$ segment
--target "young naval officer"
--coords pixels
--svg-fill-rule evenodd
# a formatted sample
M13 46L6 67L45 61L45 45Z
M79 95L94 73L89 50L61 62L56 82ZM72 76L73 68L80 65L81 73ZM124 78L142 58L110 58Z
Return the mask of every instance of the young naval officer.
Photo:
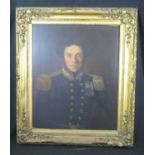
M56 75L52 76L46 75L42 75L37 79L38 95L37 105L33 114L33 126L37 128L41 128L64 129L95 129L112 128L108 124L109 122L107 118L110 117L107 115L109 110L107 104L105 100L105 93L103 80L101 76L95 75L90 75L83 72L82 69L84 62L85 56L85 52L83 48L80 44L76 43L70 43L65 46L63 55L64 59L64 66L61 71L61 72ZM102 110L103 117L108 121L101 120L96 109Z

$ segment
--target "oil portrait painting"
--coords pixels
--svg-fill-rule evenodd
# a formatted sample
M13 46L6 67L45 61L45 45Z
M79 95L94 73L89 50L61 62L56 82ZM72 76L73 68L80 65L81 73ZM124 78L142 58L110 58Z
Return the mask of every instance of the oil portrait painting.
M32 59L33 61L33 90L34 94L33 103L33 122L34 127L45 128L56 128L79 129L116 129L117 113L117 103L118 61L119 31L118 26L112 27L102 26L68 25L34 25L32 29L33 31L33 51L32 49L33 55Z

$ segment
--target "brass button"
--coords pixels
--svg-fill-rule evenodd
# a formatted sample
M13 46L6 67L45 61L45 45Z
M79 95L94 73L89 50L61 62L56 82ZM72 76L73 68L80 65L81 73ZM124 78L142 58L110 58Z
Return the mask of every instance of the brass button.
M71 126L73 124L70 122L68 122L68 125Z
M84 96L79 97L83 100L84 98Z
M80 83L80 86L83 86L83 83Z
M84 91L84 89L81 89L82 94Z
M80 113L83 113L83 109L80 109Z
M70 96L70 99L74 99L74 96Z
M72 102L70 102L70 105L73 106L75 104Z
M71 88L73 85L73 83L70 83Z
M75 91L72 89L70 89L70 92L73 93Z
M83 119L79 116L78 119L79 120Z
M68 117L71 119L74 117L71 115Z
M82 106L84 106L84 103L82 102L79 104Z
M73 112L75 110L72 108L70 108L70 112Z

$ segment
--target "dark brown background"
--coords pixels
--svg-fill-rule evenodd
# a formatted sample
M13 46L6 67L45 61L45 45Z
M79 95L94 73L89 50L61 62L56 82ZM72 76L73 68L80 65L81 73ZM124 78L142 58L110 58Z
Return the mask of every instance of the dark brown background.
M10 11L11 15L10 22L11 23L10 27L11 33L10 40L11 38L11 47L10 51L11 59L11 74L10 72L11 78L11 82L10 111L10 137L11 155L51 155L82 155L144 155L144 99L143 94L144 96L143 73L143 64L144 42L144 32L143 30L144 26L143 21L144 23L144 14L143 16L144 11L143 6L144 4L143 0L103 0L45 0L10 0L11 6ZM134 143L135 141L134 147L130 148L126 148L106 147L103 148L99 147L93 147L71 146L66 146L32 145L22 145L16 144L16 96L16 78L15 73L16 63L15 44L16 46L15 39L15 7L22 7L28 7L60 7L64 6L73 7L135 7L139 9L138 12L138 43L137 59L137 63L136 94L136 100L135 123L135 134Z

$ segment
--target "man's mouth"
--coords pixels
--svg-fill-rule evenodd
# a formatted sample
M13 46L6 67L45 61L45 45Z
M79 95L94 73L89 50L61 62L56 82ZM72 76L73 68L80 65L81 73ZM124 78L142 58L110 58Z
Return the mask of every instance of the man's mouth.
M70 67L77 68L78 66L78 64L71 64Z

